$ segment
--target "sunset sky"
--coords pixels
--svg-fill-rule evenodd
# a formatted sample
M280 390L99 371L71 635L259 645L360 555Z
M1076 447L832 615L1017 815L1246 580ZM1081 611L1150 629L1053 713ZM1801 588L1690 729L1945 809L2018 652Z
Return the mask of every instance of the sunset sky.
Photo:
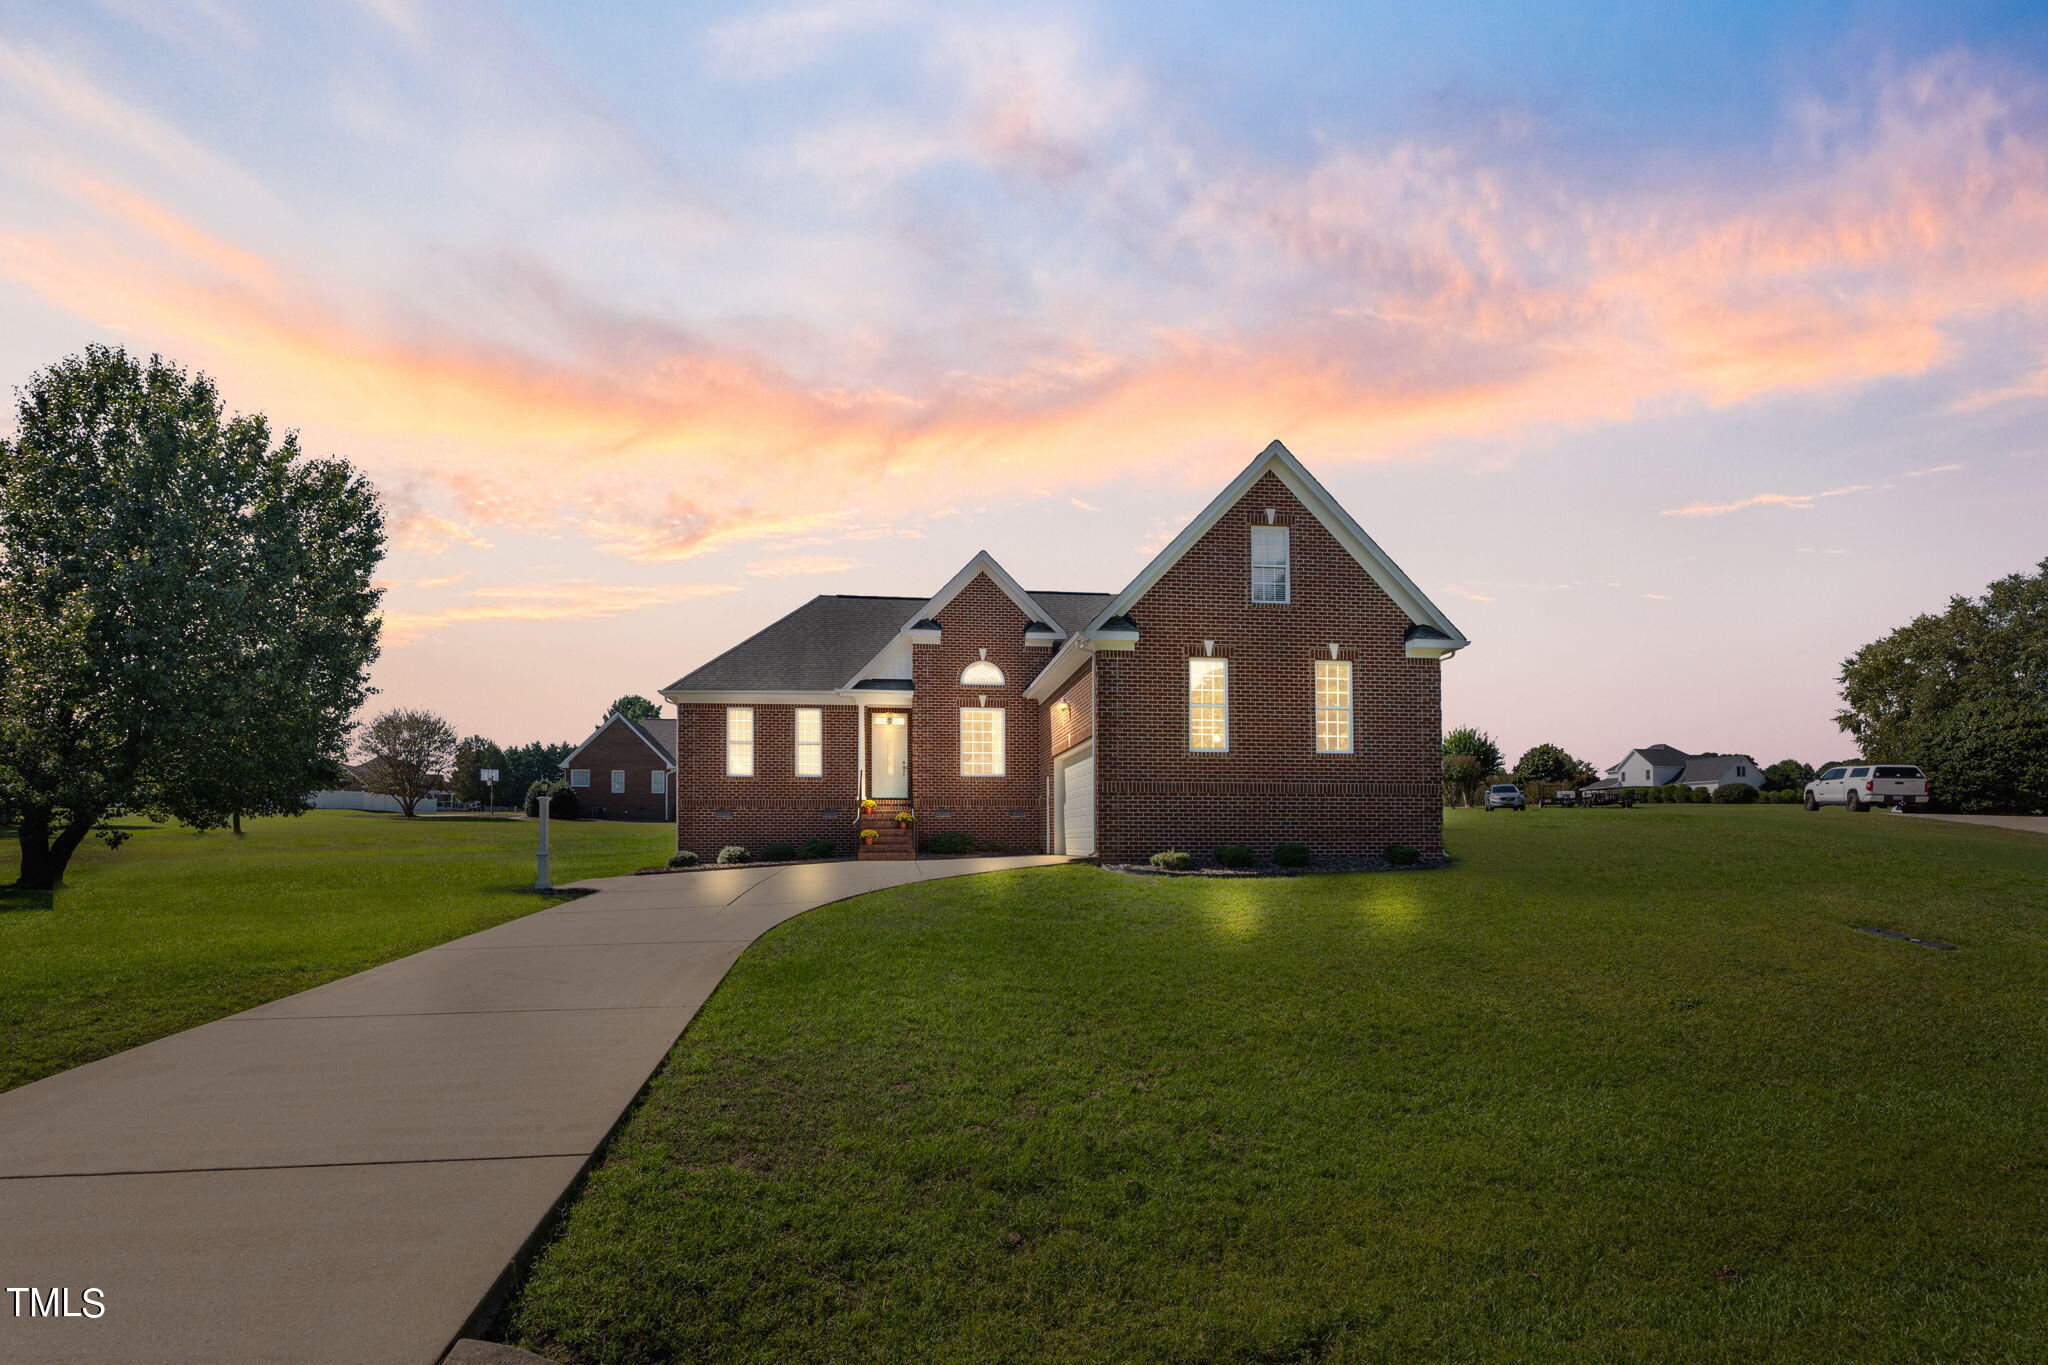
M658 688L815 593L925 594L985 547L1029 588L1115 591L1269 439L1282 438L1475 642L1445 669L1446 722L1490 729L1510 755L1547 740L1603 766L1647 742L1819 762L1848 752L1831 719L1841 658L1891 627L2048 555L2048 4L1742 4L1062 5L856 0L790 5L217 0L0 0L0 384L98 340L158 351L215 375L226 398L359 465L381 485L393 520L386 645L372 705L424 705L503 742L582 738L614 695Z

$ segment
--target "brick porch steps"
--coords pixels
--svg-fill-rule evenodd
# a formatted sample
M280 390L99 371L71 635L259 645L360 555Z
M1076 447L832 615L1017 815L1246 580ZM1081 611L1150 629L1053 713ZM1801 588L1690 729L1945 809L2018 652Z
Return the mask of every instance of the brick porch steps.
M871 842L860 842L857 855L859 860L910 860L916 857L915 826L907 828L897 824L894 817L896 811L910 809L910 801L898 799L878 799L876 810L861 817L858 828L877 830L877 838Z

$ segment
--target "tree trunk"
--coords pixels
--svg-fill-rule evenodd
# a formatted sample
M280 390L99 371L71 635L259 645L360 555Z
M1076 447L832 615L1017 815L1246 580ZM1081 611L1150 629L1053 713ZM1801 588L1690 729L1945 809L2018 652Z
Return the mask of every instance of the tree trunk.
M20 860L17 879L12 885L16 890L54 890L56 873L50 863L49 836L49 815L47 811L30 810L23 812L18 829Z
M232 832L238 836L242 834L241 819L241 813L238 811L232 814L231 820Z
M52 891L62 884L64 873L73 854L96 821L96 817L77 818L52 837L50 811L25 812L17 834L22 858L14 890Z

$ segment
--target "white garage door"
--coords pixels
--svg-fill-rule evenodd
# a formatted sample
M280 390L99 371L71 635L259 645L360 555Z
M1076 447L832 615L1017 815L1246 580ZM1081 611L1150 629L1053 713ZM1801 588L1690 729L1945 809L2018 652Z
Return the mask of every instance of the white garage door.
M1070 856L1092 856L1095 852L1093 754L1066 764L1061 771L1061 802L1064 851Z

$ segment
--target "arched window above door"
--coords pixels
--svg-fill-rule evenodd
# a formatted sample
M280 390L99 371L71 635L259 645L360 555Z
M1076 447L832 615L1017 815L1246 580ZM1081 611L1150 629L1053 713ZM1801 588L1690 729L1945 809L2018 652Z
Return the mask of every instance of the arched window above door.
M960 683L964 686L980 686L999 687L1004 685L1005 677L999 666L987 660L985 648L981 652L983 657L969 664L963 671L960 677Z

